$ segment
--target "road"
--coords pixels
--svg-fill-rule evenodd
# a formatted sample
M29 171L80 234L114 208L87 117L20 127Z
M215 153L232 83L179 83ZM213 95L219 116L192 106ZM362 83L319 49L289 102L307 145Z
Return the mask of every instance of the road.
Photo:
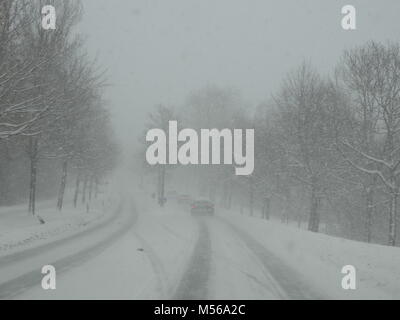
M173 214L157 215L148 220L145 215L137 222L139 213L129 199L125 204L120 204L117 211L109 220L85 233L7 257L0 261L0 299L151 299L323 299L324 297L308 285L295 270L290 268L247 233L220 217L192 217L178 208L171 210ZM52 264L57 270L57 289L53 292L43 290L40 285L43 275L39 272L44 264ZM176 215L173 210L180 211Z
M175 299L205 299L209 298L226 299L323 299L324 297L309 286L296 271L290 268L282 261L246 233L236 227L227 220L216 217L197 218L200 231L196 245L190 261L174 296Z

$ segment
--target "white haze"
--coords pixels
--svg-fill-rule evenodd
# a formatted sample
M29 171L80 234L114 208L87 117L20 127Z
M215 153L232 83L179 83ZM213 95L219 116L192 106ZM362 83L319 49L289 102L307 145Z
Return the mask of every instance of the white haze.
M383 1L351 1L357 9L357 30L347 32L340 27L341 7L347 3L338 0L324 1L302 0L298 1L240 0L134 0L83 0L85 11L79 31L88 36L88 51L97 56L101 65L108 70L110 86L106 95L112 112L117 133L127 150L133 149L142 130L147 112L156 104L181 105L187 94L208 84L215 84L239 89L246 100L254 105L269 97L277 88L286 72L296 67L305 59L309 60L322 72L330 72L345 49L372 39L397 41L400 37L397 26L400 2L396 0Z

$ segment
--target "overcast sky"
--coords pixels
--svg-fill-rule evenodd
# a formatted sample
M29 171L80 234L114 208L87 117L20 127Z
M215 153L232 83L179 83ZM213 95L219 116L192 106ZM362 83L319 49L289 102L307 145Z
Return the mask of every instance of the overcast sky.
M239 88L244 98L254 105L265 99L276 90L286 72L294 68L304 59L308 59L323 73L330 72L337 62L344 49L371 39L400 41L400 0L329 1L313 0L115 0L83 0L85 12L79 30L88 36L88 49L108 71L112 86L107 89L106 96L109 101L119 137L127 144L134 144L142 127L146 114L152 106L159 103L180 105L188 93L210 83ZM357 10L357 31L344 31L341 27L341 7L347 4L353 4Z

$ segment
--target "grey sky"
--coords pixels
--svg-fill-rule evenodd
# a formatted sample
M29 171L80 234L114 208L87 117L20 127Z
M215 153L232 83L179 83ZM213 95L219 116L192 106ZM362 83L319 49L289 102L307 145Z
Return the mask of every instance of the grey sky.
M89 52L97 54L100 62L109 72L112 87L107 88L107 97L110 103L118 135L128 144L135 144L146 114L153 105L160 103L176 105L181 104L188 93L209 83L239 88L245 100L255 104L265 99L276 90L286 72L295 67L305 58L309 60L322 72L330 72L344 49L371 39L398 41L400 36L399 28L400 0L329 1L313 0L137 0L82 0L86 11L79 29L88 36ZM353 4L357 10L357 31L344 31L341 27L341 7L347 4Z

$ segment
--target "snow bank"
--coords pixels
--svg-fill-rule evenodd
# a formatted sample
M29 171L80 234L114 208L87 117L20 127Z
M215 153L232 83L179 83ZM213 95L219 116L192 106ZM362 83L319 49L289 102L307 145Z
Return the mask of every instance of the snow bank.
M228 212L221 209L220 216L229 221L235 226L249 234L267 249L300 273L307 280L322 292L327 293L329 298L336 299L400 299L400 248L396 248L385 246L360 242L313 233L273 221L268 221L241 215L236 213ZM344 290L341 286L343 275L341 271L344 265L352 265L356 268L357 290Z
M91 201L88 213L86 206L79 206L76 208L69 204L65 205L61 212L55 208L55 201L47 201L39 202L37 208L37 213L45 220L46 224L40 224L38 220L27 212L26 205L22 205L0 208L0 257L6 255L41 245L53 241L67 237L86 230L93 225L99 223L112 213L110 202L102 198Z

